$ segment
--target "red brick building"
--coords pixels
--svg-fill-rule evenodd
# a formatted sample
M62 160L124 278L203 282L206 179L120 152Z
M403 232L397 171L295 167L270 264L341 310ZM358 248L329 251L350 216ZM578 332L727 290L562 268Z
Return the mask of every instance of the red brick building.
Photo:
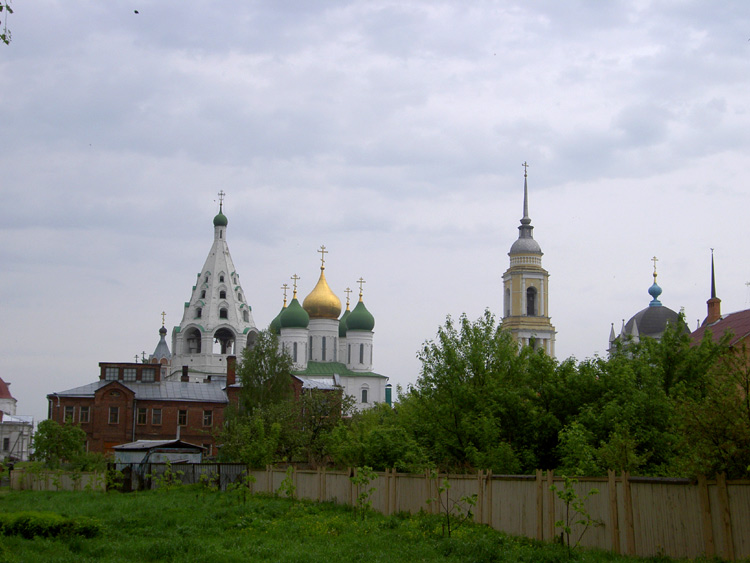
M48 395L48 418L60 423L67 421L79 425L87 434L87 451L108 453L117 445L143 439L180 439L206 448L206 455L216 454L215 433L223 427L225 409L228 399L224 382L190 383L184 375L181 381L162 381L159 365L139 363L111 363L101 362L99 380L87 385ZM228 363L226 388L235 383L235 358L230 356Z

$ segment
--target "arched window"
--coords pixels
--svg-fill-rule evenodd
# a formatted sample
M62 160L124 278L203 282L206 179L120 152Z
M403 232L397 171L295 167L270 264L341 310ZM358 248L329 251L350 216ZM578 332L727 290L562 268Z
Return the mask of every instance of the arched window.
M293 361L296 363L298 360L298 344L299 343L295 342L293 344Z
M219 280L222 284L224 281L224 275L222 275L224 274L220 275Z
M527 316L537 316L537 302L536 304L537 290L533 287L528 287L526 294L526 312Z
M187 352L190 354L197 354L201 353L201 335L197 328L192 328L187 331L185 336L185 340L187 345Z
M511 314L511 306L510 289L506 287L505 294L505 316L510 318Z
M221 290L219 293L220 300L221 299L226 299L226 292L225 290Z
M247 309L243 310L243 321L245 322L249 322L249 314L247 310L245 310Z
M224 319L228 319L228 309L226 308L221 308L219 312L219 318Z
M367 386L363 386L361 389L361 403L368 403L368 390L369 390Z
M326 361L326 338L324 335L321 340L322 340L322 357L321 355L322 361Z
M238 292L237 297L238 301L242 302L242 297L241 293Z
M312 361L313 357L313 338L311 335L309 338L309 360Z
M202 318L202 309L201 307L197 307L195 313L195 318L198 319Z
M359 363L362 364L364 363L364 344L360 344L359 355Z
M206 296L206 290L204 289L205 290L201 290L201 298L205 298Z
M214 344L213 353L217 353L231 355L234 349L234 333L226 328L221 328L214 333Z

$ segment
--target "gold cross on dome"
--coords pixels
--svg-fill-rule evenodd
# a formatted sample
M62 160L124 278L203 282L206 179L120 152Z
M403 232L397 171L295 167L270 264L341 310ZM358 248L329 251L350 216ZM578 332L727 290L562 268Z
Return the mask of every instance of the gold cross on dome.
M527 177L527 168L531 165L528 165L526 161L522 164L522 167L524 167L524 177Z
M218 193L219 198L220 202L220 208L223 203L223 200L226 194L225 193L222 189Z
M164 327L165 323L165 317L166 313L164 311L161 313L162 319L162 324Z
M650 260L653 262L654 266L654 274L656 274L656 262L660 260L655 256Z
M357 279L357 283L359 284L360 289L359 294L360 300L361 300L363 293L363 284L366 283L366 279L365 281L361 276L358 281Z
M295 294L297 290L297 281L302 278L300 278L295 272L295 274L289 278L293 280L293 287Z
M287 294L289 287L290 286L286 283L284 283L281 287L282 291L283 289L284 303L284 307L286 307L287 299Z
M350 294L352 291L348 286L345 290L347 302L347 307L349 306L350 300Z
M318 251L321 255L321 268L324 268L325 260L325 256L328 252L326 249L325 245L321 245L320 249Z

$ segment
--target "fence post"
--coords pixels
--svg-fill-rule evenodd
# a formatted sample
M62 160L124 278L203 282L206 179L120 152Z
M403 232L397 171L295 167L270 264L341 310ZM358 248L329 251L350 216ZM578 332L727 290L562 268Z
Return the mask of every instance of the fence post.
M625 507L626 546L628 556L629 555L635 555L634 519L633 512L632 497L629 479L630 476L628 472L623 471L621 474Z
M544 490L543 473L541 469L536 469L536 535L536 539L540 541L544 539L543 525L544 521L543 504Z
M487 514L487 518L486 523L492 528L493 516L493 492L492 469L486 471L486 478Z
M722 517L724 532L724 558L730 561L734 561L735 557L732 532L731 515L726 484L726 477L724 473L719 473L716 477L717 488L719 504Z
M484 478L484 471L480 468L477 472L477 508L476 512L478 517L476 522L480 524L484 523L483 520L484 496L485 492L484 483L483 476Z
M614 470L608 470L609 507L610 517L610 529L612 545L613 553L620 554L620 536L619 523L616 476Z
M713 558L716 552L715 547L711 514L710 499L708 489L707 478L703 475L698 475L698 491L700 500L704 545L705 554L707 558Z
M556 534L555 525L555 494L551 488L553 484L553 477L554 473L553 470L547 470L547 491L548 505L547 509L548 517L548 534L550 539L554 539Z

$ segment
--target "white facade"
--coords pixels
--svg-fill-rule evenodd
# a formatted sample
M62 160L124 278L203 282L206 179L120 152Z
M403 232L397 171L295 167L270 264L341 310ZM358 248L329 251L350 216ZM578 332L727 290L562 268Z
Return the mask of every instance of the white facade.
M209 376L215 381L226 377L226 358L231 355L241 356L245 347L253 345L258 333L245 293L241 286L239 276L235 269L227 244L227 220L220 210L214 221L214 238L212 247L192 289L190 300L185 304L182 322L172 331L172 355L170 380L179 379L183 366L187 366L190 381L201 382Z

